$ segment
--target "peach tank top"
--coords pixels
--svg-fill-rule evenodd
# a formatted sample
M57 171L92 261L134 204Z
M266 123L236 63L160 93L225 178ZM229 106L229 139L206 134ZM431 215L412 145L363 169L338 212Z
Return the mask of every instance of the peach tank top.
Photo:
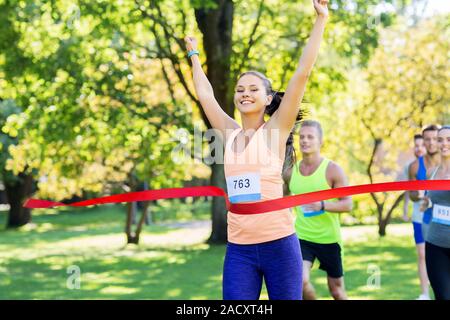
M263 123L254 134L245 149L240 153L234 152L232 148L235 138L243 128L235 129L230 135L225 147L224 162L225 177L227 181L227 191L232 203L255 202L283 197L283 183L282 174L283 160L268 147L263 134L268 134L266 130L262 130L266 123ZM235 214L231 212L227 213L228 242L239 244L255 244L279 239L295 233L294 223L296 218L289 208L260 214L244 215Z

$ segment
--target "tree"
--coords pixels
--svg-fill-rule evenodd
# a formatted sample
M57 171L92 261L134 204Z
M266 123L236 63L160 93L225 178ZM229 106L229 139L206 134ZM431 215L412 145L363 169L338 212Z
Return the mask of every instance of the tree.
M379 46L369 61L367 69L362 72L355 70L352 74L351 91L337 102L341 112L333 115L333 126L340 129L331 131L332 152L343 161L342 155L349 157L348 167L352 169L352 181L359 183L371 183L395 180L398 172L398 152L408 150L413 135L420 132L423 125L448 121L448 102L450 98L448 87L449 80L447 70L449 41L448 26L449 16L424 21L413 28L406 28L403 23L384 31ZM395 209L402 200L403 193L370 194L376 209L380 236L385 235L387 226Z
M6 169L6 163L10 156L8 152L9 146L18 144L17 139L13 136L0 132L0 149L1 153L0 158L0 180L4 183L7 199L10 206L6 228L16 228L25 225L31 221L31 213L29 209L23 207L23 202L32 194L34 185L32 174L26 172L26 170L14 174ZM4 126L6 119L13 115L17 115L21 110L10 100L6 100L4 101L0 101L0 127Z
M106 3L99 4L110 10L109 19L101 20L97 15L99 7L84 5L85 14L77 15L77 19L69 23L71 16L65 16L67 3L27 3L24 11L17 10L23 3L13 2L3 8L8 26L10 45L0 66L5 78L0 84L4 96L26 106L23 111L13 115L7 114L8 118L2 127L4 132L18 141L16 145L4 146L11 156L5 164L7 170L16 175L33 173L38 179L39 196L60 200L89 191L98 193L115 191L126 183L132 192L137 185L133 180L148 181L151 188L157 188L178 186L188 174L171 161L171 152L175 145L173 137L178 127L190 128L190 111L183 102L183 97L167 88L164 83L174 77L173 73L163 71L159 62L140 57L138 50L130 51L120 45L120 38L114 38L115 32L111 25L113 20L126 15L126 8L119 9ZM135 233L127 226L128 242L138 242L140 227ZM19 62L17 57L22 57L25 62L18 71L10 66ZM15 50L21 54L12 55Z

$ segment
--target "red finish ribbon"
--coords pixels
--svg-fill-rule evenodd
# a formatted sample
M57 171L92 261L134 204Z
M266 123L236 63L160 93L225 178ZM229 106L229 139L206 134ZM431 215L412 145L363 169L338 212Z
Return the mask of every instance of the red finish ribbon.
M172 188L134 192L108 196L67 204L52 201L35 199L28 199L24 205L27 208L47 208L63 206L81 207L100 204L130 202L177 198L207 196L217 196L224 197L229 211L238 214L257 214L279 210L318 201L344 197L358 194L397 191L428 190L450 190L450 180L418 180L416 181L406 181L382 183L370 184L337 188L319 191L258 202L235 204L230 203L227 194L223 189L213 186L205 186L181 188Z

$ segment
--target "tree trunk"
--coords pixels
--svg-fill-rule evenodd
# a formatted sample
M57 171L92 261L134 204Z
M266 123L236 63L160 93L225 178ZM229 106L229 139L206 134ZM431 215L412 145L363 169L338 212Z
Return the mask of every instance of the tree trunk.
M33 178L31 175L20 173L18 177L19 179L12 182L5 181L5 190L8 201L10 208L8 216L7 224L7 228L15 228L20 227L30 222L31 222L31 210L23 207L23 204L26 199L32 195L33 189Z
M384 204L378 208L379 214L379 220L378 218L379 224L379 228L378 232L381 238L382 237L386 235L386 230L387 226L390 222L393 212L399 205L402 200L403 200L405 193L403 192L402 194L398 196L394 203L388 211L386 215L387 216L383 218L382 212L384 207Z
M229 88L230 82L231 59L232 47L232 32L234 5L232 0L215 0L217 5L215 9L210 9L200 8L195 10L197 24L203 35L203 45L205 52L208 78L212 85L216 99L225 112L232 117L234 116L234 106ZM212 232L208 242L215 243L225 243L227 239L226 209L225 202L222 198L214 197L212 205ZM225 189L224 172L223 165L214 163L211 167L212 171L211 181L212 185ZM203 112L203 119L209 128L211 127Z
M386 228L388 224L388 220L390 219L381 219L379 222L379 228L378 233L380 237L384 237L386 234Z
M149 206L149 202L144 202L143 212L141 216L135 231L133 233L132 228L132 224L133 216L136 216L136 211L137 206L132 204L135 204L131 202L127 204L127 217L126 228L127 244L139 244L140 234L142 230L142 227L147 218L147 214Z
M130 202L128 204L127 202L127 207L126 224L125 231L127 238L127 244L133 243L137 244L139 239L138 240L132 232L132 228L133 208L133 204L134 203Z
M212 232L209 239L208 238L208 243L213 243L218 244L227 242L227 218L226 211L227 213L226 205L225 201L223 197L213 197L212 206ZM223 165L217 164L213 164L212 169L211 184L220 187L226 191L226 184L224 178L224 169Z

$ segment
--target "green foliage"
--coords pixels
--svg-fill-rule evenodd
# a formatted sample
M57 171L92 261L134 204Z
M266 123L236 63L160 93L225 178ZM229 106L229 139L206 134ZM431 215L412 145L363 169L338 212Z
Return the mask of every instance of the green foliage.
M9 119L6 129L9 133L17 133L20 143L11 149L12 160L8 162L7 168L16 174L26 168L39 170L39 187L41 196L61 199L74 194L81 195L81 190L101 191L105 185L120 183L130 174L136 175L140 180L149 180L151 189L178 185L184 174L170 159L170 153L175 144L173 135L178 127L189 127L190 114L181 94L171 94L165 86L160 63L141 56L139 47L125 41L125 37L133 35L139 40L145 32L135 32L143 28L134 1L127 1L121 5L107 2L80 2L78 7L74 2L16 2L5 8L10 22L7 32L16 41L11 44L14 49L33 61L21 70L10 73L8 68L16 60L5 60L0 66L6 78L1 84L7 97L26 107L22 116ZM170 72L167 77L174 78ZM130 26L123 29L123 24Z
M329 104L315 114L325 125L325 153L344 167L350 178L350 185L381 182L395 181L406 163L399 163L399 154L406 154L412 147L412 137L421 131L422 126L432 123L444 123L448 115L448 103L450 99L448 87L449 77L447 70L449 41L448 28L448 15L426 20L414 27L408 27L402 21L381 33L380 44L369 61L367 69L354 68L348 75L349 80L347 90L335 96L336 100L329 100ZM383 220L400 193L376 194L379 204L383 204L382 213ZM375 204L370 200L373 210ZM377 150L373 150L377 141Z
M9 150L10 146L15 146L18 142L17 138L17 133L14 129L8 130L6 125L8 119L20 118L21 109L15 105L14 101L10 100L5 100L0 102L0 128L6 127L3 131L0 131L0 178L4 181L9 181L11 182L17 179L12 173L6 170L6 163L10 156Z

